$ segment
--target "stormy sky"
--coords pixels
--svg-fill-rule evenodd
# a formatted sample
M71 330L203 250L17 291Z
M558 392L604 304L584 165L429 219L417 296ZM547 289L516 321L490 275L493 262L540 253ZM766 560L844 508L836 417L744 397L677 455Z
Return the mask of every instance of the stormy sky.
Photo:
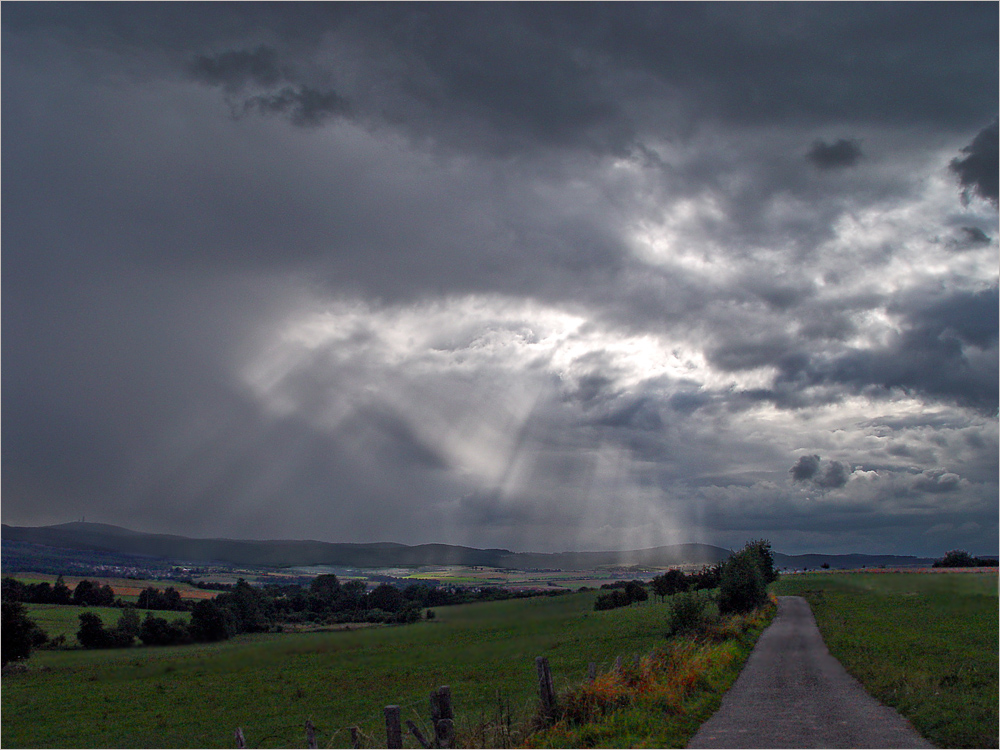
M536 551L633 549L687 541L734 546L762 536L783 552L996 553L998 545L998 15L996 3L614 4L65 4L5 2L2 7L2 518L7 524L40 525L81 519L188 536L446 543Z

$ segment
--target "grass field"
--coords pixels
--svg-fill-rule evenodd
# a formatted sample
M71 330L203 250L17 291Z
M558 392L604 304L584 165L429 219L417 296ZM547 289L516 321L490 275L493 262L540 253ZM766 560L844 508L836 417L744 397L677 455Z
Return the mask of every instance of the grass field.
M998 574L931 575L911 573L839 573L786 576L774 585L775 594L803 595L809 602L829 651L880 701L897 709L932 743L941 747L998 747Z
M29 604L23 605L27 614L51 639L64 635L67 646L79 645L75 635L79 628L79 615L85 612L91 612L99 616L106 628L113 628L122 614L122 609L111 607L87 607L67 605L43 604ZM177 612L155 611L154 615L172 621L176 619L188 621L190 617L190 612ZM138 610L141 619L145 615L145 610Z
M358 724L374 746L384 742L382 708L389 704L403 705L403 717L426 725L430 690L445 684L451 685L458 731L467 731L489 719L503 702L517 722L533 712L536 698L535 655L548 656L558 690L583 680L589 660L609 666L616 657L648 652L663 642L667 624L667 606L653 603L605 612L591 612L596 591L563 596L438 608L436 620L409 626L348 632L246 636L222 644L101 651L35 652L28 673L4 676L2 696L3 736L6 747L232 747L235 727L242 727L250 747L302 746L304 720L311 719L317 727L320 746L345 747L351 743L347 727Z

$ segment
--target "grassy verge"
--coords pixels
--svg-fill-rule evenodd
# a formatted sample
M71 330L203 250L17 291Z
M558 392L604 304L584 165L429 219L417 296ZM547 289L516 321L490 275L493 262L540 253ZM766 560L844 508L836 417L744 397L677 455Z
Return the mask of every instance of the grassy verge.
M760 634L773 617L776 608L771 604L751 614L714 620L694 634L673 637L640 663L628 665L620 672L608 672L563 693L560 697L555 725L526 738L527 747L638 747L683 748L703 722L716 711L725 693L736 679Z
M933 744L943 747L996 747L998 732L998 603L996 574L933 575L910 573L865 574L840 573L784 577L773 586L776 594L802 595L808 600L829 650L872 696L900 711Z

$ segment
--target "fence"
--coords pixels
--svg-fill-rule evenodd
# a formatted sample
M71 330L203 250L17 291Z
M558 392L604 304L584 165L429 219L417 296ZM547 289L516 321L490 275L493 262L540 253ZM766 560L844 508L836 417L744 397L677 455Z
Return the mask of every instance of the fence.
M430 724L434 737L425 737L417 723L409 719L404 722L407 729L422 748L451 748L455 746L455 723L450 686L444 685L430 693ZM394 749L403 747L403 734L402 709L415 706L424 701L418 700L405 705L393 704L384 707L385 743L379 745L378 738L365 732L358 725L346 727L351 736L351 747L357 749L368 744ZM558 703L551 670L547 658L540 656L535 658L538 696L538 718L540 726L548 726L553 722L557 714ZM306 748L317 748L316 728L311 719L304 723ZM248 748L242 727L235 729L236 748ZM587 680L593 682L598 676L598 662L589 662L587 672ZM623 672L623 657L617 656L611 669L616 673ZM636 654L633 661L637 668L641 662L641 656Z

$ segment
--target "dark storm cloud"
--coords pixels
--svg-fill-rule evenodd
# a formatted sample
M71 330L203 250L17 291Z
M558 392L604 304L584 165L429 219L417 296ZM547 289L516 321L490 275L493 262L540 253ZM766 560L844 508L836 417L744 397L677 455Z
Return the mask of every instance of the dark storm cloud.
M983 230L978 227L961 227L964 237L963 245L968 246L977 246L989 243L991 239Z
M252 50L232 50L214 55L197 55L188 67L193 79L212 85L221 85L229 92L241 92L249 85L270 87L289 80L290 73L279 65L277 54L274 48L262 45Z
M814 486L824 489L833 489L840 488L847 484L851 468L838 461L830 461L822 470L820 456L815 454L800 457L796 463L789 471L793 482L811 482Z
M949 166L958 176L960 184L967 190L975 193L996 205L998 201L998 183L1000 171L1000 157L998 157L998 121L981 131L970 144L961 151L968 156L953 159Z
M996 86L995 61L983 52L996 36L996 19L974 4L908 6L905 21L894 9L875 6L813 8L806 4L590 4L573 6L572 14L557 5L437 4L345 4L334 11L304 3L280 10L265 5L239 13L219 8L217 26L232 34L260 28L280 41L289 60L321 48L324 28L342 43L337 58L338 95L353 102L357 116L402 127L430 142L502 154L554 146L624 153L641 146L643 131L660 129L662 120L686 129L707 115L741 123L868 118L968 125L982 111L975 101ZM215 82L271 81L278 74L289 84L316 87L315 72L277 66L267 47L196 56L195 68ZM830 165L851 158L851 141L833 143L818 159ZM368 71L351 57L368 54L380 62ZM162 44L179 47L175 35L162 31Z
M807 455L800 457L796 463L789 471L791 473L793 481L797 482L809 480L814 478L819 470L820 460L820 455Z
M252 50L233 50L210 56L201 54L190 63L189 72L194 79L207 84L223 86L235 116L253 113L287 115L292 123L299 126L318 126L332 116L347 114L350 103L333 89L321 89L303 84L276 86L297 79L292 70L279 64L277 53L273 48L262 45ZM269 89L260 93L249 93L248 89Z
M862 157L861 147L856 140L840 139L829 145L821 140L816 141L808 153L807 158L817 167L821 169L831 169L855 166Z
M824 488L837 488L842 487L847 483L848 479L849 469L843 464L837 461L831 461L823 472L812 477L812 480L816 486Z

